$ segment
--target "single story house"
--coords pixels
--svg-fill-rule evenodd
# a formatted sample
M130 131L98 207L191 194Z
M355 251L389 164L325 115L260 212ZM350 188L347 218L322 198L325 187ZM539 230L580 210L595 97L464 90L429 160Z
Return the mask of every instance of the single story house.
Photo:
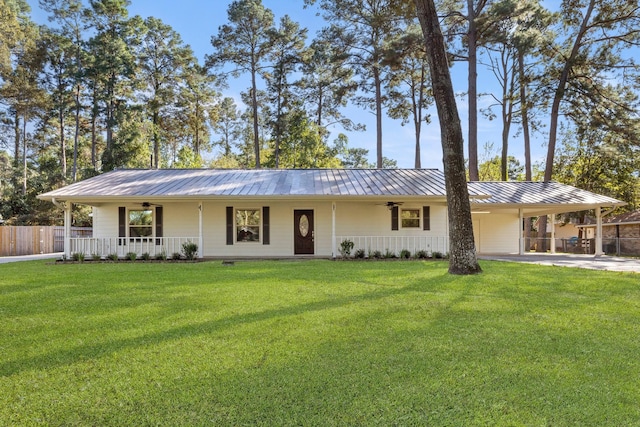
M81 252L105 256L116 253L121 257L130 252L156 254L163 251L170 256L188 241L198 244L199 257L289 257L302 256L339 257L340 242L347 240L354 241L354 250L399 252L403 250L447 253L449 249L447 204L444 174L436 169L280 169L273 170L167 169L125 170L112 171L38 196L63 208L65 229L70 231L72 204L90 205L93 209L93 236L89 238L71 238L69 233L65 233L65 255ZM468 182L476 246L479 253L523 253L523 217L593 209L601 222L601 211L623 205L621 201L554 182Z

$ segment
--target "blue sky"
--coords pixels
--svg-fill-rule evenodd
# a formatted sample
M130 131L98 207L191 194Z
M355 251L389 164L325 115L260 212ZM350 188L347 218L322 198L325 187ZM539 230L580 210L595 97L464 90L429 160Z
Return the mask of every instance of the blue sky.
M231 0L132 0L129 10L131 16L139 15L144 18L153 16L172 26L182 37L183 41L191 46L200 61L204 60L205 55L212 52L210 41L212 35L216 34L219 26L227 22L227 8ZM410 168L414 166L414 136L412 123L402 127L398 121L385 118L383 125L383 155L396 160L399 167ZM286 14L309 30L309 42L321 27L327 25L321 17L316 15L317 9L303 8L303 0L263 0L263 4L274 12L276 21ZM374 163L376 154L375 117L372 113L351 105L345 113L355 121L366 125L366 131L346 133L349 138L349 146L369 149L369 160ZM439 129L435 107L430 112L433 122L423 127L421 142L422 156L422 168L442 168L442 156ZM501 127L499 121L490 121L480 116L479 121L479 155L482 161L484 143L493 142L495 156L500 148ZM452 74L456 93L463 93L467 88L466 63L459 63L453 66ZM248 75L229 80L230 87L224 91L224 95L239 100L241 91L245 90L250 84ZM479 92L486 92L492 89L493 76L486 71L479 70ZM32 9L32 17L37 23L47 23L47 14L38 8L38 0L27 0ZM524 163L524 158L521 138L512 138L509 153ZM465 138L467 134L467 115L466 98L458 97L458 105ZM547 152L539 142L533 142L533 162L542 161ZM484 97L478 101L480 109L490 103L490 97ZM332 129L332 134L343 133L343 129Z

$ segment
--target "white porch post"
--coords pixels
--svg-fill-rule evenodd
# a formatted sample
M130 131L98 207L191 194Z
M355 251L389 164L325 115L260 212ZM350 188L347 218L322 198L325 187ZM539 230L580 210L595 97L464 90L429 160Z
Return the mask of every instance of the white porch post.
M72 202L66 202L64 209L64 253L65 259L69 259L71 256L71 247L70 242L71 234L72 212Z
M336 242L336 203L332 201L332 235L331 233L332 239L332 258L336 258L336 249L337 251Z
M198 208L199 214L199 237L198 242L199 254L199 258L203 258L203 246L204 242L203 237L203 206L202 202L199 202Z
M595 248L595 255L603 255L604 253L602 249L602 218L601 207L599 206L595 209L596 215L596 225Z
M550 252L551 254L555 254L556 252L555 237L555 225L556 221L555 214L551 214L551 243Z
M524 224L523 211L521 207L519 210L519 255L524 255L525 238L524 231Z

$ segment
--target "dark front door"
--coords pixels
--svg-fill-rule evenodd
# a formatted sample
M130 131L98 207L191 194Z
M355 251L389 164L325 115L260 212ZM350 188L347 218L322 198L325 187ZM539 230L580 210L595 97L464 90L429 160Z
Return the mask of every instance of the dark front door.
M294 210L294 254L314 254L314 223L313 210Z

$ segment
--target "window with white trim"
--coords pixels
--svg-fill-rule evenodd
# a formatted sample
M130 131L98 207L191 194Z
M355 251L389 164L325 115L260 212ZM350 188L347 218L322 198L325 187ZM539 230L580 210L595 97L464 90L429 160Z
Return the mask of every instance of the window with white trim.
M420 228L420 209L401 209L401 224L402 228Z
M260 209L236 209L235 213L236 221L236 242L260 242L261 217L261 213Z
M129 210L128 215L129 213L129 237L133 238L138 237L151 237L153 234L153 210Z

